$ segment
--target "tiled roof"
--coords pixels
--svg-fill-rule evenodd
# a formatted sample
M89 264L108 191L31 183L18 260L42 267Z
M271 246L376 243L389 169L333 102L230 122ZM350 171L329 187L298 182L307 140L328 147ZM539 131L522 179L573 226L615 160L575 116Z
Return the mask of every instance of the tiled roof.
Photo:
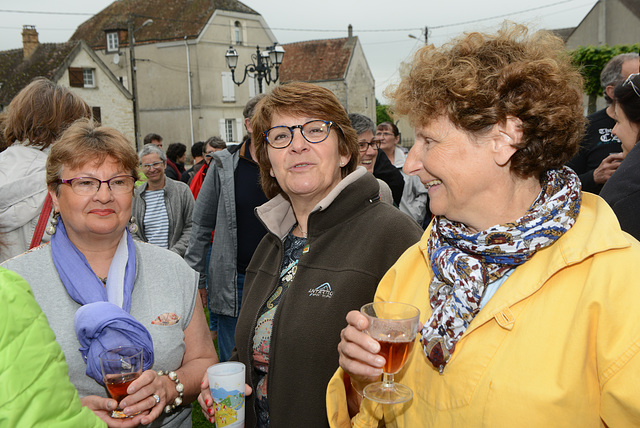
M135 29L139 27L148 19L152 19L153 23L137 30L135 36L136 44L152 43L161 41L182 40L186 37L192 39L197 37L216 9L253 14L259 15L256 11L236 0L117 0L78 27L71 40L84 40L94 49L105 48L106 40L104 30L126 30L130 14L135 15L134 22ZM120 45L128 45L127 31L120 31Z
M563 28L550 30L553 34L559 37L564 41L566 42L569 36L572 34L576 27L570 27L566 28Z
M16 49L5 51L0 51L0 105L4 106L8 105L15 95L31 81L36 77L42 76L51 79L55 73L79 42L68 42L56 44L52 43L39 44L31 57L25 60L23 56L23 49Z
M638 18L640 18L640 1L638 0L620 0L621 3L625 6Z
M344 78L357 37L336 39L316 40L287 44L283 46L285 53L283 61L280 67L280 79L282 83L293 81L304 81L311 82L315 81L336 80Z

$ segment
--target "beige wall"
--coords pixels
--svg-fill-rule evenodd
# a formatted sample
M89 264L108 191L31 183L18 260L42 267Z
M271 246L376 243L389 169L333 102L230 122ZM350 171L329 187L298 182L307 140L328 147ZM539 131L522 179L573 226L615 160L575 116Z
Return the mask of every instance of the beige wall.
M640 39L640 20L628 9L617 0L600 0L587 15L576 29L567 40L566 44L568 49L574 49L580 46L594 45L597 46L604 44L610 45L629 44L637 43Z
M100 107L102 124L106 126L112 127L122 132L132 143L135 141L134 136L133 113L132 101L124 94L108 76L102 68L98 66L87 52L81 49L78 54L69 65L69 67L94 68L95 88L78 88L74 87L70 89L81 97L92 107ZM69 87L69 79L68 70L65 70L61 78L56 82L62 86Z
M272 45L275 39L261 16L223 11L216 11L198 38L188 41L189 57L189 68L187 64L187 48L184 41L136 45L135 50L140 118L139 131L141 137L152 131L163 136L165 148L169 143L179 141L191 147L191 132L190 113L193 120L193 142L205 140L211 136L220 134L220 120L227 119L241 120L244 106L250 97L250 78L240 86L234 85L234 101L222 101L222 73L230 70L226 67L225 54L232 39L234 22L239 21L243 28L243 43L239 45L233 44L239 55L236 81L240 80L244 72L244 65L249 63L257 45L263 48ZM118 66L112 62L113 54L104 55L104 51L96 51L118 77L124 77L126 87L130 88L129 49L122 49ZM235 128L235 139L239 141L244 133ZM189 108L189 80L191 84L191 114Z

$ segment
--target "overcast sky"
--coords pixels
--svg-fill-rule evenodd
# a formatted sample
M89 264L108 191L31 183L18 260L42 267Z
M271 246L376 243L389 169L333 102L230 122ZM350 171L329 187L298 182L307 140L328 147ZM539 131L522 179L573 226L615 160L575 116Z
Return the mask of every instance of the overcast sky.
M401 62L410 60L412 55L424 42L424 26L429 28L428 42L439 45L466 31L474 30L493 31L506 19L524 23L534 28L554 29L577 26L597 0L538 0L534 1L510 0L395 0L334 0L293 2L289 0L246 0L242 2L261 14L280 43L343 37L347 36L347 26L351 24L362 45L369 65L374 75L377 99L385 103L382 91L389 85L398 81L398 68ZM0 0L0 50L21 48L21 25L36 25L40 42L65 42L81 23L110 4L113 0L28 0L18 1Z

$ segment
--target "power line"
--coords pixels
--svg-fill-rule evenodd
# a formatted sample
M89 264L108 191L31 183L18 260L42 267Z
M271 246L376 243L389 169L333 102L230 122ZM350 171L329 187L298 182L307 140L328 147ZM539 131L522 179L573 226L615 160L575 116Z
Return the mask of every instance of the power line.
M577 0L563 0L554 3L505 14L461 22L428 27L431 29L439 29L463 25L508 17L520 14L548 8L567 3L573 2ZM96 13L74 12L33 11L0 9L0 13L11 13L34 14L51 15L74 16L94 16ZM298 28L292 28L270 27L271 30L294 32L313 32L336 33L343 33L345 29L320 29ZM357 32L362 33L406 32L415 31L421 31L425 27L405 28L383 29L378 28L374 29L358 29ZM143 18L150 18L156 20L161 20L177 22L194 22L170 18L147 16ZM223 24L213 24L217 26Z

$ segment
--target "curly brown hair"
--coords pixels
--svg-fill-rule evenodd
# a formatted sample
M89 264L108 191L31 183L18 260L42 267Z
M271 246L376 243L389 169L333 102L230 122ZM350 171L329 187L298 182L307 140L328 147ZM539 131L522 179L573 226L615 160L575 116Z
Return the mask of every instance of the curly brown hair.
M583 115L582 96L583 80L578 70L572 65L561 39L546 31L540 31L530 35L526 27L506 22L495 35L470 33L439 48L427 45L416 53L409 75L403 79L398 86L388 91L388 95L395 103L395 111L408 117L413 125L422 126L444 114L455 126L475 136L481 136L497 123L504 123L509 115L521 119L523 136L510 163L511 172L520 178L537 177L542 179L545 171L560 167L576 153L584 133L586 121Z
M112 128L101 126L93 120L85 119L79 119L65 130L58 141L53 145L46 162L46 180L48 189L57 193L60 185L59 181L64 167L76 169L88 163L96 162L101 165L108 156L116 159L125 171L130 171L135 180L139 178L137 170L139 161L133 146L122 133Z
M270 175L271 166L268 156L268 145L264 134L272 125L273 114L286 114L310 117L334 122L332 129L336 132L339 140L338 149L341 155L351 154L351 158L347 164L341 168L342 178L354 171L359 163L359 149L357 135L351 125L346 111L337 98L331 91L317 85L301 82L294 82L276 87L273 91L264 97L256 106L252 120L252 141L255 146L257 159L260 169L261 182L264 193L269 199L283 192L276 179Z

